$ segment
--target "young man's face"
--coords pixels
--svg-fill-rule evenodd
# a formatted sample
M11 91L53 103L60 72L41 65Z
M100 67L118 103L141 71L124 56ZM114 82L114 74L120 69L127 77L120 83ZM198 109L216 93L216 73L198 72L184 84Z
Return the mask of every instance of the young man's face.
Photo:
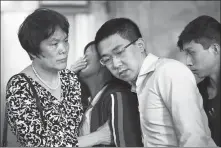
M193 41L186 43L183 45L183 50L186 54L186 64L190 69L193 73L196 78L197 81L203 80L206 77L211 75L214 71L214 66L216 65L217 59L218 54L216 54L212 46L207 49L203 49L205 48L200 44Z
M129 40L123 38L119 35L118 34L114 34L103 40L98 44L98 51L101 56L102 61L106 63L105 65L114 76L120 79L128 82L135 81L136 81L137 78L142 64L142 58L141 54L142 50L139 46L138 43L143 41L139 39L132 44L128 46L127 45L131 43ZM127 48L123 47L127 46Z

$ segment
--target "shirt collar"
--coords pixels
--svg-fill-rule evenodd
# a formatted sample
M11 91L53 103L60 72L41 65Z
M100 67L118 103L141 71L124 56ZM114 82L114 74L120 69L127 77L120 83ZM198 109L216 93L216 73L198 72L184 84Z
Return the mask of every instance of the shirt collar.
M139 77L155 70L156 66L156 62L158 61L159 57L156 56L150 53L149 53L146 58L145 58L140 70L138 77Z
M138 78L149 73L155 70L156 66L156 62L158 61L159 57L156 56L150 53L149 53L145 59L144 60L142 65L137 79L136 84L137 85L138 80L140 79ZM136 92L136 86L132 84L133 83L129 83L132 85L131 90L132 92Z
M101 94L103 93L107 86L106 84L96 95L91 102L91 105L94 106L95 106L95 105L100 98ZM90 97L87 99L91 100L93 98Z

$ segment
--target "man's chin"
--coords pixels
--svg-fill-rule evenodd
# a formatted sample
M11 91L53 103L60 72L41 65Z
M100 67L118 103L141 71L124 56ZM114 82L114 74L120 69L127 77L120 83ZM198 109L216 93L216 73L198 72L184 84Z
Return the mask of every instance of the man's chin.
M123 81L129 82L130 80L129 81L128 77L122 76L117 75L117 77L115 74L115 77Z
M118 78L126 82L131 83L131 82L136 83L136 78L132 78L128 76L126 77L122 77Z
M206 78L202 77L199 77L196 75L194 75L196 80L196 82L197 84L201 82Z

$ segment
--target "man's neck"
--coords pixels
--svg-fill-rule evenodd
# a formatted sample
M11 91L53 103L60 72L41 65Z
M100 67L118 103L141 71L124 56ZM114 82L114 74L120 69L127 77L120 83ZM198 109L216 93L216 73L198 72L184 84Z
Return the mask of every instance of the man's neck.
M133 87L136 87L136 83L137 79L134 80L128 83Z
M219 84L220 86L219 82L220 84L220 63L218 63L214 68L214 69L211 75L209 75L210 82L209 80L210 84L209 82L210 87L214 88L218 86Z
M217 94L218 90L219 92L218 88L220 84L220 73L218 70L216 71L212 74L209 76L209 84L207 88L209 96L209 99L213 99Z
M141 70L143 64L146 58L149 54L150 53L144 52L146 53L142 54L142 58L140 59L142 59L140 63L137 77L133 80L128 83L133 87L136 87L136 82L139 76L139 74Z

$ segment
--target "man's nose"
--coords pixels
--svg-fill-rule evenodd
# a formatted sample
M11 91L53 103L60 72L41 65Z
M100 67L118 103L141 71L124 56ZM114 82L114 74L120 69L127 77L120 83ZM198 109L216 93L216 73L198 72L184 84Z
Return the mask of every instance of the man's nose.
M119 68L122 64L121 59L115 56L113 56L113 67L115 68Z
M192 58L188 55L187 54L186 61L187 66L191 67L192 66L193 66Z

